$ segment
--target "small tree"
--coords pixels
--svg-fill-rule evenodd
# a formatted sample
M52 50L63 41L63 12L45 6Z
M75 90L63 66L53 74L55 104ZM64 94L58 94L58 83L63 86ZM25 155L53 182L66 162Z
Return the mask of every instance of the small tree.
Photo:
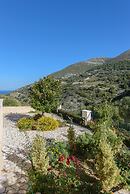
M110 146L107 142L105 138L99 143L99 153L97 154L96 161L96 168L97 176L99 177L101 185L102 190L108 192L114 187L118 185L119 182L120 172L114 160L113 152L112 151Z
M96 172L97 176L100 180L102 190L106 192L109 192L112 188L117 186L119 182L121 177L120 175L120 171L117 166L115 160L115 158L120 151L122 147L122 142L121 138L117 136L116 131L112 126L111 122L111 117L109 117L109 114L105 114L108 112L103 112L100 122L99 122L95 131L93 135L94 143L95 158L95 162Z
M45 112L51 112L57 109L58 106L60 101L61 89L61 85L59 80L54 79L51 77L47 77L42 79L41 79L32 86L30 90L30 99L32 107L37 110L42 112L42 115Z
M49 157L47 155L46 149L46 145L45 141L42 137L38 136L34 139L34 141L33 142L30 157L31 155L31 160L34 170L37 172L45 174L47 173L47 170L49 166Z
M75 147L76 136L75 135L75 131L73 127L74 126L70 126L67 131L68 135L67 133L68 141L69 145L71 150L74 151Z

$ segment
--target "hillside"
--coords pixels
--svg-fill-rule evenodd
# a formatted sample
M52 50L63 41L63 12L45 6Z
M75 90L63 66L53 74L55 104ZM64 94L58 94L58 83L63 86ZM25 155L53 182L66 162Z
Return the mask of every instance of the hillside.
M81 75L72 77L67 79L64 83L63 102L63 106L65 109L72 110L80 110L86 108L91 108L96 105L101 103L106 100L111 100L118 99L121 95L123 99L123 97L126 96L129 90L130 84L129 80L130 78L130 61L122 61L124 62L119 62L111 64L104 64L100 66L93 67L93 68L85 72Z
M84 73L84 72L89 70L94 67L99 66L103 64L117 62L125 60L130 60L130 49L113 58L102 57L90 59L90 60L85 61L74 64L71 65L67 67L60 71L53 73L52 76L56 78L65 78L77 75Z
M82 108L92 108L98 104L102 103L105 99L112 100L116 100L121 99L128 94L129 89L130 85L129 83L130 75L130 50L129 50L114 58L96 58L83 62L78 63L71 65L64 69L51 75L56 78L61 79L63 87L62 102L62 107L67 110L79 112ZM15 91L10 94L10 95L21 101L23 105L26 105L29 101L28 95L29 85Z
M28 105L29 103L28 92L31 85L26 85L28 86L25 86L10 93L10 96L14 98L15 98L23 104L21 105Z
M105 63L110 59L107 58L94 58L86 61L73 64L67 67L62 70L52 74L51 75L56 78L66 78L70 77L74 75L78 75L81 74L90 69L93 67L101 65Z
M121 61L126 60L130 60L130 49L126 51L114 58L115 61Z

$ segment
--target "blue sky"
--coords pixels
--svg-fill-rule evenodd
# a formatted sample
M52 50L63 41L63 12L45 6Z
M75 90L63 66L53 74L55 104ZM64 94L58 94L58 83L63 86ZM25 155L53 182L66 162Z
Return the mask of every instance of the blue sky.
M35 81L44 76L61 69L75 62L85 60L92 57L103 56L112 57L130 48L130 0L1 0L0 3L0 72L1 70L0 79L0 90L15 89Z

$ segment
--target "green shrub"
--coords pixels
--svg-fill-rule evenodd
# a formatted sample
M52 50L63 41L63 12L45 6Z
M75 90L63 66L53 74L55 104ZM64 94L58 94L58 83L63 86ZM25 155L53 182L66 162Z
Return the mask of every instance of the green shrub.
M20 106L21 104L19 101L14 98L10 96L9 97L5 97L3 102L3 106Z
M46 112L51 112L56 110L59 105L60 101L61 91L61 86L60 81L53 78L49 76L45 77L46 78L41 79L30 87L29 93L30 101L31 104L34 109L41 112L42 114Z
M93 136L91 134L85 133L77 137L76 142L76 155L81 158L85 159L91 157L89 158L93 158L93 154L95 147L94 148L94 143Z
M106 121L102 123L100 123L98 124L96 130L94 132L93 136L95 143L95 147L99 148L98 147L98 146L101 141L101 139L107 138L107 142L110 146L114 155L116 156L117 153L120 152L121 148L122 150L122 146L123 144L122 139L121 137L117 135L116 130L117 132L117 129L110 127L107 126L108 122ZM97 151L99 151L98 148Z
M33 130L46 131L53 130L60 126L60 125L59 121L56 120L50 117L40 117L40 119L38 115L39 120L38 118L36 121L36 117L34 118L25 118L25 117L18 120L17 125L19 129L24 131L25 130Z
M37 129L41 131L46 131L53 130L59 127L59 122L56 120L50 117L40 117L42 118L38 119L37 124Z
M38 136L33 140L31 152L30 156L33 168L38 172L45 174L47 174L47 170L49 167L49 157L47 156L46 147L46 143L44 139L42 137Z
M130 147L130 132L123 129L120 129L118 132L118 133L123 139L123 143L128 147Z
M71 121L70 120L70 119L75 123L82 125L83 125L83 120L81 116L77 114L76 114L73 112L68 112L63 110L59 110L58 113L61 117L62 116L63 119Z
M19 119L17 123L18 128L23 131L26 130L31 130L35 124L35 121L31 118L24 118L26 117Z
M122 120L119 114L119 108L116 106L111 105L113 104L106 103L102 103L102 105L100 105L94 108L94 112L93 115L95 120L98 121L102 122L104 121L108 121L106 122L110 125L108 126L115 126L117 127Z
M76 141L75 131L73 127L71 126L70 126L67 132L68 141L71 151L74 151L75 147L75 139Z
M67 156L71 153L69 153L68 144L65 142L60 142L52 141L48 146L47 150L48 152L49 157L51 166L55 167L55 165L56 165L59 158L59 156L65 155L63 156L67 157L69 157Z
M122 177L122 181L124 185L128 187L130 190L130 150L125 147L124 147L118 155L116 159L116 160L118 167L121 171L121 173L120 173Z
M108 129L107 133L108 137L108 141L112 149L114 155L117 155L121 150L123 145L123 141L121 140L124 138L122 138L116 134L117 129L113 128L109 129Z
M96 172L98 177L99 177L101 185L102 190L108 192L114 187L115 187L119 184L120 178L120 171L117 166L115 160L114 162L114 158L112 150L110 146L107 142L105 138L103 138L101 142L99 144L99 152L96 157L96 165L95 163L96 168Z

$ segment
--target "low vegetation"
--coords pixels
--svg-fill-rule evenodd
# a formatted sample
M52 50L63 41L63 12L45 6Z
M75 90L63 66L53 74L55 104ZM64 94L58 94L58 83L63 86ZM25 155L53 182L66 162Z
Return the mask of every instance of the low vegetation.
M3 106L20 106L21 104L21 102L17 99L15 97L7 95L0 95L0 98L3 99Z
M41 116L40 118L36 119L36 115L34 118L22 118L18 120L17 124L18 128L22 131L33 130L44 131L48 131L53 130L59 127L60 125L61 127L61 122L60 122L57 120L50 117Z
M40 117L42 118L38 119L37 124L37 129L41 131L46 131L53 130L59 127L59 122L56 120L50 117Z
M33 108L37 111L39 111L39 114L36 115L32 118L23 118L18 121L17 125L20 130L31 130L46 131L53 130L59 127L62 123L50 117L46 117L42 115L46 112L49 113L53 111L56 111L58 104L59 106L61 88L60 83L58 80L53 79L49 77L45 77L47 78L44 78L35 83L30 89L30 101Z
M38 192L48 194L60 194L64 193L73 194L81 194L81 190L83 194L98 194L100 193L109 194L122 188L129 188L130 184L130 170L129 165L130 155L130 151L124 143L122 138L118 135L116 131L119 130L113 127L112 119L108 112L108 106L104 106L102 117L98 119L95 123L95 129L93 134L89 134L85 133L81 135L76 138L74 129L71 125L68 131L68 142L58 142L52 141L48 143L50 144L45 144L45 140L40 137L38 137L34 140L33 147L30 151L30 159L32 163L32 167L29 173L29 182L30 188L28 192L29 194ZM38 163L39 165L35 165Z
M121 127L129 131L130 125L129 113L130 91L130 60L121 60L123 61L115 60L110 62L107 60L102 64L93 65L91 64L88 69L84 70L81 74L78 69L76 75L75 74L69 77L62 77L62 73L58 80L50 77L42 80L36 84L31 85L21 89L21 90L16 91L16 96L15 93L10 94L14 96L23 103L26 101L38 110L48 112L55 111L55 110L59 104L62 104L62 113L65 118L67 114L72 115L76 122L80 120L80 124L82 122L81 117L81 109L90 109L94 112L95 107L99 106L106 101L113 104L115 108L119 109L120 119L121 117L122 122L120 122ZM29 100L30 90L32 94L31 100ZM61 88L62 85L62 92L57 88ZM44 85L49 85L45 88ZM59 94L61 93L60 99ZM85 65L87 66L87 62ZM49 91L53 91L52 93Z
M17 123L18 128L22 131L31 130L33 129L33 126L35 126L35 120L32 118L24 118L26 117L19 119Z

